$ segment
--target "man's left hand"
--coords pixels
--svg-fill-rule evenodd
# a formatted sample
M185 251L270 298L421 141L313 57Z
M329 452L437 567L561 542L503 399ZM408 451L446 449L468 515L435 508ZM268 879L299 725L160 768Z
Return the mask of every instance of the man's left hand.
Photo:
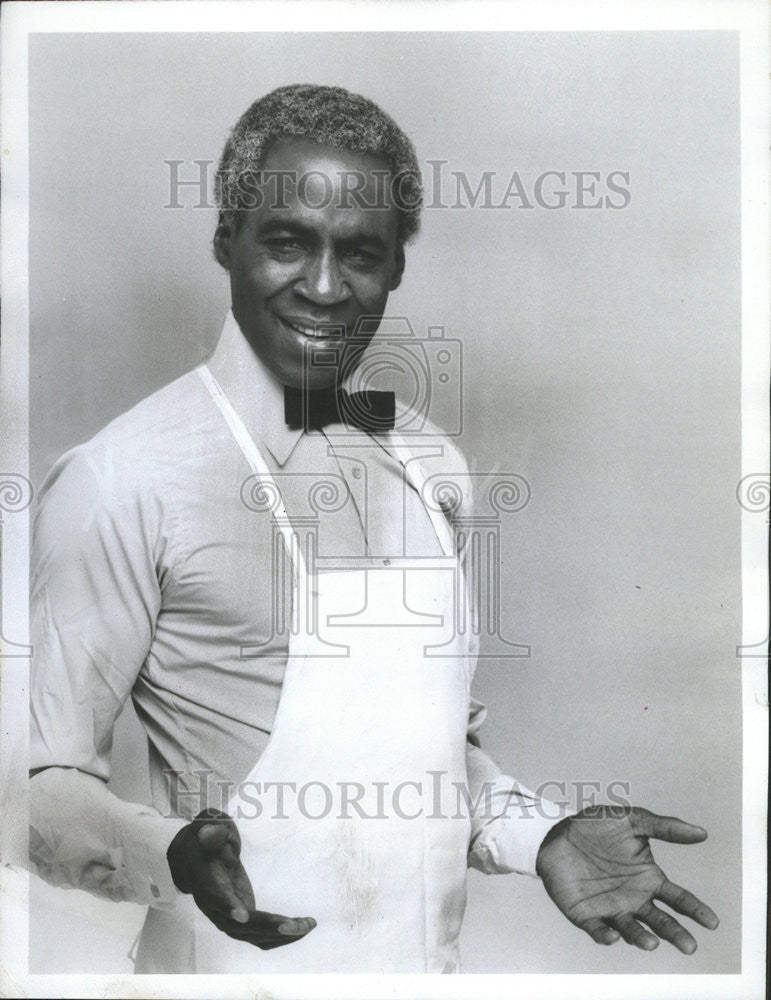
M717 928L719 921L715 913L687 890L671 882L655 861L649 845L649 838L684 844L695 844L707 839L706 831L674 817L663 817L637 807L593 806L561 821L546 836L539 850L536 868L550 897L569 920L601 944L611 945L620 938L644 950L653 950L663 938L687 955L697 949L696 940L673 916L655 905L657 900L709 929Z

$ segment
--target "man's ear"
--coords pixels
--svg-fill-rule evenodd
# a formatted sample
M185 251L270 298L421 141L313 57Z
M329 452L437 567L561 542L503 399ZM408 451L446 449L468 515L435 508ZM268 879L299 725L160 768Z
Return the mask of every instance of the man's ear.
M390 285L390 291L396 290L400 285L404 270L405 264L405 255L403 246L399 245L395 252L395 266Z
M229 270L231 261L230 242L232 237L232 233L230 227L221 222L218 225L213 238L213 249L215 258L218 262L225 270Z

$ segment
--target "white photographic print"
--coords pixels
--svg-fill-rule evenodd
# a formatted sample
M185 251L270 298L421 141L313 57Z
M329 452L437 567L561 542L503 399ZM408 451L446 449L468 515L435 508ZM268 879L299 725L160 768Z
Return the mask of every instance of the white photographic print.
M3 797L2 992L10 996L541 997L761 997L765 969L768 457L767 217L766 12L757 3L648 5L611 14L597 6L412 3L78 3L9 5L3 12L2 456L0 470Z

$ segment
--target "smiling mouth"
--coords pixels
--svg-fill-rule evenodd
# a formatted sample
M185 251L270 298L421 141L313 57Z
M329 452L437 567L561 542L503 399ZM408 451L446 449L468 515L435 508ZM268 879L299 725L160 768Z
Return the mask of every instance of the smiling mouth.
M318 340L323 339L329 339L333 338L338 339L342 336L343 330L341 326L329 323L315 323L299 320L290 320L284 317L279 317L282 323L292 330L306 337Z

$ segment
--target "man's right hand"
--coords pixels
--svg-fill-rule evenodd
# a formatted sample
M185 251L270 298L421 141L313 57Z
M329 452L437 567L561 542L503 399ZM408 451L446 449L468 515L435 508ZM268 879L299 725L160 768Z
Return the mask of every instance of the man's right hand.
M241 841L235 823L226 814L215 809L205 809L176 835L167 850L167 857L173 881L181 892L192 895L197 906L215 926L229 936L267 950L289 944L302 938L316 926L314 918L292 918L256 910L253 890L240 858Z

